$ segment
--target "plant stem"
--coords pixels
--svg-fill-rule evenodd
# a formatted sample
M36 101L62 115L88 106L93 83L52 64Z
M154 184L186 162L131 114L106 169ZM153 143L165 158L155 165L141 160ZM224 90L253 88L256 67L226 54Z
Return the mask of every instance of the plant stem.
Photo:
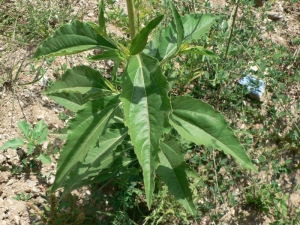
M134 9L133 0L126 0L127 4L127 8L128 12L129 21L130 37L132 41L135 36L135 18Z
M232 21L231 25L230 23L231 28L230 30L230 34L227 44L225 56L224 58L226 58L228 53L229 48L233 34L233 31L236 19L238 9L240 0L238 0L236 1L236 5L235 7L233 16ZM231 21L231 18L230 19Z

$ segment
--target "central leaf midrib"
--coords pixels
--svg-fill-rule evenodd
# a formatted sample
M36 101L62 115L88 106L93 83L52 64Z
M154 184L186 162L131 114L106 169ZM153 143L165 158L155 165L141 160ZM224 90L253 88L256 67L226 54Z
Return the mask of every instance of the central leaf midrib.
M177 115L186 114L184 113L189 113L197 115L199 115L199 117L206 117L211 119L217 122L221 122L219 123L223 122L219 120L221 119L217 119L216 117L213 117L204 113L193 111L188 110L184 109L175 109L177 108L173 109L174 114ZM177 111L182 113L178 113L176 114L176 110ZM178 116L178 117L182 118L179 116Z
M112 115L110 114L108 114L104 117L103 118L106 118L104 120L102 119L102 120L99 124L98 122L98 126L95 127L92 131L91 135L89 135L87 139L85 140L88 140L84 143L88 143L90 139L91 139L98 128L104 124L102 123L106 123L107 121L105 120ZM119 107L115 107L114 110L113 107L115 105L111 105L105 109L110 108L112 108L107 111L111 111L110 110L113 109L112 111L114 111ZM119 104L114 104L116 105L120 104L118 103ZM80 145L83 146L85 145ZM103 111L102 109L101 111Z
M145 81L144 76L144 72L142 62L140 56L141 55L137 55L138 62L139 64L139 68L141 68L143 84L144 84L143 89L144 87L145 95L147 111L147 118L148 136L150 140L150 147L152 147L151 136L152 138L151 133L149 111L148 97L147 94ZM149 169L148 167L149 171L151 171L151 167L150 162L149 165L150 168ZM141 156L143 155L142 153Z

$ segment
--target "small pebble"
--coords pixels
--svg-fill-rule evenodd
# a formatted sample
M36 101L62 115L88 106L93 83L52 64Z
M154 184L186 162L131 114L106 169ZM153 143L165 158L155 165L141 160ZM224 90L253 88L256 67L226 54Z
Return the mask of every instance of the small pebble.
M40 189L36 187L33 187L32 190L33 193L39 193L40 191Z
M42 101L47 102L49 101L49 98L46 96L42 96Z
M22 149L18 149L17 152L18 155L21 159L23 157L25 153Z
M21 107L24 107L24 102L20 101L19 102Z
M42 149L44 150L48 150L47 149L49 142L50 141L45 141L42 145Z
M39 80L38 84L43 87L47 86L47 85L49 78L45 75Z
M52 176L47 177L46 182L48 185L52 185L53 184L55 180L55 176L54 175L50 175Z
M45 116L42 114L38 115L35 117L39 120L45 119Z
M283 18L283 14L277 12L273 12L269 11L271 12L267 12L268 18L272 20L278 20Z
M16 215L15 217L14 215L14 220L16 224L20 224L20 217Z
M31 180L27 180L28 186L32 188L36 186L36 182Z
M0 156L0 164L3 165L6 160L6 156L5 158L1 153Z
M114 65L114 61L110 60L109 59L106 63L109 67L113 67Z
M11 179L7 182L6 186L9 186L13 184L14 180L15 179Z
M24 92L24 96L27 97L31 97L32 95L31 91L28 89L24 89L23 92Z

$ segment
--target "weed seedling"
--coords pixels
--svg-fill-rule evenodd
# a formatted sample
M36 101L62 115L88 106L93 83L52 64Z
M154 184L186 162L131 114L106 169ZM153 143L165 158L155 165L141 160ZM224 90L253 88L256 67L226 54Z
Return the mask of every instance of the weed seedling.
M18 201L27 201L31 199L31 196L29 192L26 196L24 192L20 193L22 194L17 194L13 199L17 200Z
M27 150L26 154L26 158L22 159L23 167L29 167L30 171L39 164L39 162L46 164L51 163L50 155L46 152L42 150L42 143L47 140L48 129L46 125L42 119L32 128L30 124L25 121L19 121L18 126L22 133L22 136L18 138L15 138L4 143L0 150L5 150L9 148L16 149L25 146Z

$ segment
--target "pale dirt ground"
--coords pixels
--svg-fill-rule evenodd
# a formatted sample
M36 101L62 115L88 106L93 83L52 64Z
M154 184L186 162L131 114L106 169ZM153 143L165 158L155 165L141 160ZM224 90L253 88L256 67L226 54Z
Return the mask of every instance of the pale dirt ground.
M26 225L30 225L38 221L38 217L35 216L35 212L31 206L33 204L40 208L44 200L41 196L45 194L45 190L51 185L53 181L57 158L53 158L51 165L42 165L40 171L47 179L40 179L37 174L31 173L16 176L11 174L12 165L18 165L25 152L21 151L8 150L0 153L0 164L2 168L0 172L0 225L12 225L17 224ZM41 91L45 88L43 82L39 82L35 84L26 86L15 86L15 98L9 89L5 87L0 88L0 147L8 140L19 136L20 132L17 126L17 121L26 119L30 123L34 124L41 119L44 119L50 131L65 127L65 123L58 119L58 114L66 110L61 107L45 96L41 95ZM300 3L296 4L292 7L288 6L283 2L279 2L282 5L274 4L274 10L279 10L284 16L287 25L284 29L278 30L272 33L265 33L265 38L270 38L277 43L288 45L289 38L292 33L300 35ZM20 84L32 81L34 77L30 72L29 61L28 59L33 53L35 49L19 49L3 56L0 60L5 65L5 69L0 70L0 75L5 76L5 70L10 71L14 64L20 65L21 60L25 59L18 82ZM226 224L261 224L268 225L272 220L272 218L262 217L254 211L246 211L242 209L237 210L224 205L220 205L221 208L227 208L228 212L222 220ZM78 56L62 57L58 57L46 72L45 76L49 79L55 80L54 71L66 62L67 66L81 64L90 64L83 58L88 54L85 53ZM97 8L96 1L78 1L73 10L78 10L83 6L89 11L84 18L85 21L96 21L97 13ZM300 205L300 190L290 194L289 204L291 208L298 208ZM294 180L300 182L300 172L295 172L285 177L287 188L292 185ZM29 202L23 201L17 201L12 198L19 194L24 193L31 193L31 198ZM54 146L60 146L61 143L51 136L48 141ZM110 69L109 65L104 63L94 66L106 70ZM223 7L226 3L221 0L211 0L214 6L219 3ZM118 33L122 32L110 24L109 30ZM244 214L243 220L236 221L236 214ZM2 46L5 46L5 40L0 40ZM205 220L197 224L209 224ZM47 150L47 142L43 147ZM125 4L121 0L119 4ZM298 49L290 49L296 52Z

